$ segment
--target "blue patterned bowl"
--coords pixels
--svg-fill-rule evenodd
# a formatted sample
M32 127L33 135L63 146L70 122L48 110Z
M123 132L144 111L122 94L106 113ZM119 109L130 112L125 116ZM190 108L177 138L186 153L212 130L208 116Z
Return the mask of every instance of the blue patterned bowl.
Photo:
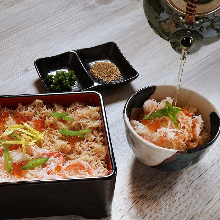
M174 86L164 85L166 86L152 86L141 89L131 96L127 101L124 107L123 115L126 128L126 133L129 144L137 158L144 163L149 166L160 170L169 171L174 171L189 167L191 165L199 161L210 148L213 144L219 135L220 131L220 120L219 115L215 107L205 98L201 95L193 91L184 88L180 88L177 106L182 107L187 106L185 105L195 106L198 108L197 113L202 116L203 119L209 128L210 138L208 142L202 145L195 148L186 150L182 150L168 149L157 146L155 144L148 142L136 133L130 123L131 117L139 111L142 107L145 100L150 99L154 99L160 101L167 97L175 97L176 87Z

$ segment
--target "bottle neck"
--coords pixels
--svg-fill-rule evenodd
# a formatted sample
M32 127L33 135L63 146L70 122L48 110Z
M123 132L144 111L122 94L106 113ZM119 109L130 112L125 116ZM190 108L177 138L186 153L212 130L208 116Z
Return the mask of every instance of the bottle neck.
M183 49L188 51L188 54L192 54L195 53L200 50L201 47L203 43L203 37L199 32L192 30L182 29L172 33L172 35L170 37L170 43L172 47L176 52L181 53Z

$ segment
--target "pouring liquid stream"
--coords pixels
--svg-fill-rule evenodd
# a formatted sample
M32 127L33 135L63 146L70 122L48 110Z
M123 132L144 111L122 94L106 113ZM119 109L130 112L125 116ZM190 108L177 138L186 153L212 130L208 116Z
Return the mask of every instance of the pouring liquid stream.
M176 107L178 96L181 83L181 79L183 71L183 69L186 59L187 51L186 49L182 49L182 53L181 58L180 68L178 74L178 81L177 85L176 90L174 101L174 106Z

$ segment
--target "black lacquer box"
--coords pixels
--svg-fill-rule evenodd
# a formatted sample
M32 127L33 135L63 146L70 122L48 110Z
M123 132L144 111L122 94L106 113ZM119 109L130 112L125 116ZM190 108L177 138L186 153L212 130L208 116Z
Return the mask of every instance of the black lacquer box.
M116 166L107 123L103 101L101 95L96 92L89 91L85 92L60 93L29 95L7 96L0 96L0 106L15 109L20 102L24 105L32 103L36 99L43 100L44 104L52 105L54 102L62 104L64 106L68 106L77 100L94 106L100 106L103 120L103 131L105 140L105 144L108 150L107 161L109 173L107 176L99 177L73 179L45 180L40 180L17 182L9 182L0 183L0 219L4 219L38 217L54 216L75 215L79 215L86 218L100 218L107 217L111 212L112 201L114 192L116 177Z

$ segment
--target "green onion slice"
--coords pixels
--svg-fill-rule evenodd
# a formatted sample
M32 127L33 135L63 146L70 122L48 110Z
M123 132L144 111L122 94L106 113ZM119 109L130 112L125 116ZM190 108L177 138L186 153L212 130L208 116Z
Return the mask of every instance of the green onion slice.
M71 136L78 136L83 137L86 135L84 134L88 132L92 129L88 129L82 130L74 131L66 129L62 129L64 130L58 131L62 134L63 134Z
M43 164L50 158L48 157L41 157L43 158L34 159L30 161L20 169L25 170L26 170L35 168L42 165Z
M8 172L10 173L12 169L12 164L10 155L8 147L5 147L4 153L4 157L6 166Z
M9 137L13 138L11 139L19 140L20 142L21 138L18 134L17 135L14 131L13 133L9 134Z
M1 144L4 142L9 141L5 139L0 139Z
M151 119L155 117L158 117L167 116L174 122L175 126L179 129L177 119L177 114L179 111L183 111L182 109L177 107L173 107L168 101L166 101L165 106L165 108L158 110L154 112L148 116L143 119Z
M51 113L49 114L53 117L59 118L57 119L62 119L72 121L76 121L72 118L67 116L69 115L69 114L65 112L64 113L54 112L56 113Z
M151 119L155 117L157 117L168 116L165 108L158 110L154 112L143 119Z

